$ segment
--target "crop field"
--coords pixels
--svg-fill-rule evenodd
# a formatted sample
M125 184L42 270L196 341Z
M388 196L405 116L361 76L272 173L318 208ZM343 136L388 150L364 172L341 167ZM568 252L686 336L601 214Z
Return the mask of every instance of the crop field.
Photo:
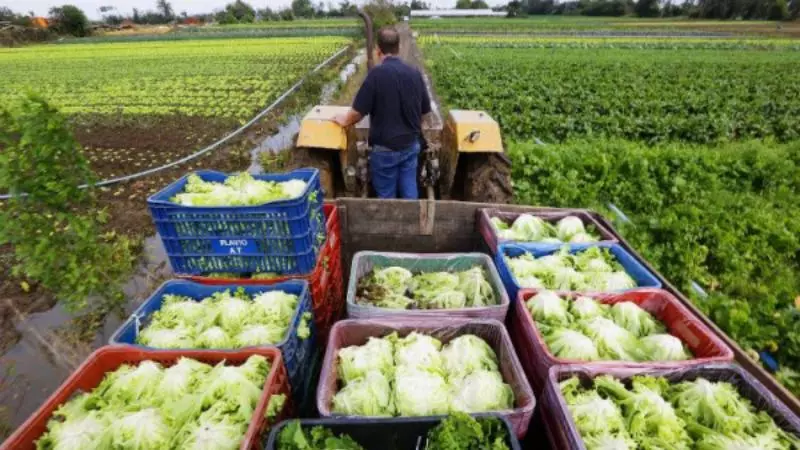
M705 21L678 19L651 19L620 17L554 16L532 16L532 17L509 20L505 18L483 18L479 19L461 18L433 19L412 19L412 28L422 32L432 32L450 34L540 34L613 32L638 35L720 35L740 35L800 37L800 27L799 22L788 22L778 27L774 21L719 21L709 20Z
M800 292L800 218L797 207L800 199L800 90L795 79L800 56L796 41L777 39L742 39L540 38L528 36L434 36L422 33L426 63L444 107L486 110L500 122L511 160L516 201L523 204L594 208L612 218L628 240L661 272L694 300L718 325L756 358L775 358L780 365L777 377L799 396L800 344L800 311L796 298ZM624 212L629 222L614 214L612 206Z
M346 44L346 39L336 37L294 38L227 40L43 46L14 49L0 49L0 71L5 76L0 88L0 102L5 103L30 90L34 90L65 113L75 115L176 115L230 119L243 121L268 104L301 76Z
M430 59L429 68L446 103L465 108L487 108L498 118L507 137L522 139L535 137L552 142L578 137L595 136L623 137L651 142L676 139L691 142L713 142L732 139L775 137L782 140L796 139L800 134L800 123L796 119L800 113L800 85L792 82L800 59L800 51L763 51L735 50L693 48L651 49L648 44L637 48L604 48L601 54L593 48L574 48L568 43L547 48L496 48L489 52L484 49L485 41L460 38L426 46L426 52ZM490 71L480 69L488 64L494 68Z

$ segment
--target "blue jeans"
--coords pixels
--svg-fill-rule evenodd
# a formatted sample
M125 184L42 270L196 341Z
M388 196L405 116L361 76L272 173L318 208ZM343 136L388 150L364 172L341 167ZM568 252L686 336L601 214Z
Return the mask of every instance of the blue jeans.
M372 184L379 198L398 198L409 199L418 199L417 174L418 161L420 150L420 143L415 143L409 148L402 150L394 150L378 145L374 146L369 156L369 166Z

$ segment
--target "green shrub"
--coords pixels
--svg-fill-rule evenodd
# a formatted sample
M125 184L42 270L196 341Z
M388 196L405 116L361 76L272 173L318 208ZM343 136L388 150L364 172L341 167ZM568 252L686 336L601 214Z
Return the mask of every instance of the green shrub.
M0 191L15 195L0 209L0 245L11 244L14 254L13 275L37 281L56 296L72 312L88 306L90 297L99 296L104 307L118 305L123 299L121 283L131 270L133 261L127 239L103 231L106 212L97 208L93 190L79 188L84 184L94 182L94 177L80 148L68 128L64 117L39 98L30 97L12 111L0 109L0 187Z

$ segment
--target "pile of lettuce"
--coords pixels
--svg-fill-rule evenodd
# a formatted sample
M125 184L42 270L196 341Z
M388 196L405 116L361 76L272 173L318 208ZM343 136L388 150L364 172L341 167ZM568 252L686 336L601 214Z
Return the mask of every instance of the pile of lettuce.
M425 444L416 448L427 450L510 450L506 442L508 438L506 429L498 418L474 418L464 413L455 413L441 421L441 423L429 431L426 436L418 436L418 442ZM287 424L278 436L277 450L366 450L349 436L345 434L336 435L333 431L323 426L317 426L305 431L298 420ZM397 439L394 433L384 434L382 429L376 431L372 441L383 441L385 448L392 448L389 444ZM404 440L410 440L408 436L404 436Z
M395 333L383 338L370 338L365 345L341 348L337 356L337 374L342 386L333 399L333 413L355 416L426 416L460 412L472 413L507 410L513 408L514 396L511 387L503 381L495 352L485 341L475 335L464 335L454 339L445 346L438 340L430 336L414 332L401 339Z
M587 361L610 360L633 361L678 361L691 359L692 355L680 339L667 333L664 325L650 314L633 302L620 302L609 306L587 296L579 296L572 300L568 300L551 291L544 290L527 300L526 306L550 351L555 357Z
M464 413L454 413L428 432L426 450L511 450L507 444L508 436L507 430L498 418L482 418L476 419Z
M664 378L641 376L633 377L630 389L611 376L601 376L594 379L592 388L583 388L578 378L574 377L561 382L559 386L587 450L623 450L654 449L689 450L797 450L800 446L800 439L780 429L766 412L756 410L750 401L741 396L734 385L726 382L712 382L702 378L672 385Z
M215 349L228 349L259 345L279 344L285 337L298 305L298 297L279 290L263 292L251 298L241 288L232 294L230 290L214 293L211 297L198 301L187 297L172 295L165 295L160 309L152 314L150 322L137 336L137 343L151 347L166 349L192 348ZM305 338L310 331L307 322L310 318L305 314L301 326L300 336Z
M277 450L366 450L349 436L345 434L337 435L333 433L330 429L323 426L316 426L308 430L304 429L299 421L295 420L290 422L283 428L278 436L277 443Z
M213 366L186 358L180 358L174 366L166 367L152 361L142 361L136 366L124 365L106 375L102 382L89 393L81 393L59 407L47 425L47 431L36 443L38 450L133 449L137 450L188 449L238 449L252 419L270 369L270 364L263 356L253 355L241 367L221 364Z
M274 182L254 179L249 173L244 172L229 177L222 183L205 181L196 174L189 175L183 192L174 196L171 201L178 204L188 206L251 206L300 197L306 191L306 182L296 179L284 182Z
M608 248L600 247L591 247L571 255L568 246L564 246L559 251L537 258L526 252L516 257L504 257L506 263L516 280L518 285L523 288L535 288L568 291L618 291L636 288L637 283L624 269L610 252Z
M359 280L356 295L356 303L388 309L455 309L473 307L482 307L495 305L499 302L482 266L477 266L463 272L431 272L414 274L405 268L394 266L374 269Z
M504 240L550 243L587 243L600 241L600 237L594 230L585 228L581 219L575 216L567 216L557 222L555 226L539 217L527 214L520 214L510 226L497 216L490 219L499 238Z

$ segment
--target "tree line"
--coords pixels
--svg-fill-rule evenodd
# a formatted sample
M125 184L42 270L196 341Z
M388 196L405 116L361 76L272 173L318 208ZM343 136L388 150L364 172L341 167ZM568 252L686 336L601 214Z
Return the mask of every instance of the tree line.
M782 20L797 19L800 14L800 0L660 0L576 0L561 2L550 0L516 0L509 3L507 7L510 16L535 15L570 15L601 16L676 17L707 19Z
M636 16L643 17L683 17L707 19L743 19L780 20L797 19L800 14L800 0L570 0L566 1L546 0L513 0L499 9L507 11L509 17L532 15ZM194 21L227 24L337 17L355 17L358 13L358 7L354 0L341 0L336 7L309 0L292 0L290 6L282 9L262 8L258 9L243 0L236 0L217 12L191 16ZM186 12L176 13L169 0L157 0L154 10L133 9L132 14L120 14L113 5L99 8L105 24L117 26L129 22L142 25L168 24L191 20ZM91 25L84 12L75 6L67 4L49 9L50 29L56 33L78 36L87 36L91 30ZM406 2L387 0L373 0L363 7L382 22L408 15L411 10L430 9L430 5L422 0L413 0ZM6 7L0 7L0 24L5 23L27 27L31 26L34 16L33 11L26 15L17 13ZM485 9L490 7L485 0L456 0L455 7L459 9Z

